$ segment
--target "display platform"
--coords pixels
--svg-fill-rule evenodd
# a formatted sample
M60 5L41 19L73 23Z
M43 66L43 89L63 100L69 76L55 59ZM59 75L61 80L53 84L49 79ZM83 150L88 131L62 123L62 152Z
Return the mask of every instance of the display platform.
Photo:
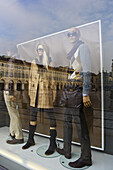
M72 158L70 159L66 159L65 156L62 155L59 160L61 164L61 165L69 169L76 170L83 170L89 168L89 166L86 166L82 168L73 168L68 165L70 163L68 162L73 162L77 160L80 156L80 153L76 152L72 153Z
M9 127L1 127L0 130L0 136L1 134L0 143L0 155L4 157L10 161L8 162L7 161L8 168L12 170L12 169L17 170L11 162L13 162L20 165L20 166L19 170L26 170L21 168L23 167L25 168L28 170L28 169L32 169L37 170L37 169L42 170L68 170L69 168L68 169L61 164L59 160L60 156L52 159L53 158L47 159L42 157L37 154L36 151L40 146L48 144L49 140L50 139L41 136L35 135L35 139L36 145L35 144L32 148L24 150L21 149L23 145L23 144L14 145L10 145L6 143L6 139L9 133ZM101 152L92 150L93 164L90 168L86 169L89 170L112 170L113 168L113 155L111 155ZM80 152L81 150L80 146L72 145L73 150L77 151L75 152ZM24 132L24 135L26 136L29 134ZM0 156L0 160L3 164L3 161ZM6 167L6 160L4 164ZM11 164L12 166L14 168L10 168ZM59 143L63 144L62 142ZM33 152L30 151L33 150ZM1 163L0 165L2 165ZM9 163L10 162L10 165Z
M0 170L6 170L8 169L0 165Z
M54 158L60 156L60 154L56 151L51 155L45 155L45 151L47 150L49 146L47 145L42 145L44 146L40 146L36 151L37 154L42 157L47 158Z

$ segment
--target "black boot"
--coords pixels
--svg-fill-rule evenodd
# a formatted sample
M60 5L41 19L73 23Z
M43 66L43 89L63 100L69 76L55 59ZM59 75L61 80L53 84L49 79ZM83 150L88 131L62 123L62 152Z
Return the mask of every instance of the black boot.
M56 139L57 133L55 129L54 130L50 130L50 143L49 147L45 153L45 155L50 155L54 153L56 148L57 148L56 141Z
M31 146L35 145L34 137L34 133L36 129L36 125L29 125L29 137L27 143L21 148L23 149L27 149Z

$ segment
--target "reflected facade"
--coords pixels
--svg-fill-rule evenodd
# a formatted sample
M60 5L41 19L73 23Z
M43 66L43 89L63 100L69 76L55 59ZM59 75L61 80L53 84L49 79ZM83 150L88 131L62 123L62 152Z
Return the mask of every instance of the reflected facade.
M5 86L9 86L7 87L13 86L14 90L16 90L20 88L28 93L30 69L31 63L24 63L20 60L16 60L14 61L12 70L11 75L8 79L8 81L7 82L8 69L9 65L8 61L9 59L4 57L3 58L0 62L0 67L1 79L0 83L1 95L1 100L3 100L3 91L5 88ZM49 69L47 72L41 65L38 71L39 74L44 75L45 79L48 83L48 80L53 81L53 91L55 98L54 107L56 107L55 112L57 119L58 137L61 138L63 137L63 134L61 130L62 126L63 117L63 113L64 109L60 107L60 112L59 109L59 103L64 87L67 87L69 84L68 80L67 80L69 72L72 72L72 70L68 71L66 71L70 69L67 67L50 67L49 65ZM99 116L100 108L101 103L99 103L100 94L101 86L101 81L100 72L98 75L92 74L92 88L90 93L91 97L92 103L94 110L90 109L90 112L85 109L86 114L86 118L88 122L89 130L91 138L91 144L96 146L99 147L102 145L100 144L101 138L101 117ZM38 125L37 132L42 134L46 134L49 135L49 132L47 127L49 127L49 121L46 114L42 112L42 113L38 115ZM27 113L23 113L24 109L26 109L26 103L23 103L23 112L21 109L21 116L23 127L23 129L28 129L29 114ZM81 86L82 84L82 80L77 80L73 83L76 87L77 85ZM106 82L109 82L108 81L112 83L111 78L111 76L107 74L106 77ZM74 134L73 139L73 141L79 142L76 134ZM100 137L97 141L96 136ZM107 88L109 87L104 87Z

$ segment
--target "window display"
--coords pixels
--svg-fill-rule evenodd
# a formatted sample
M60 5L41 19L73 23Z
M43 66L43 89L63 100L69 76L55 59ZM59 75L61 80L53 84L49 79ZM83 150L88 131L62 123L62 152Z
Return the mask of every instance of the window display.
M101 33L100 20L92 23L86 24L82 26L77 27L79 37L79 41L73 47L73 42L75 41L73 37L75 37L74 33L73 28L66 30L53 34L26 42L17 45L18 49L21 59L31 64L33 60L36 60L37 52L37 48L40 43L40 45L44 44L46 46L46 50L49 51L49 60L46 53L45 58L45 62L43 66L43 61L37 62L40 67L39 69L34 71L34 78L37 71L39 76L40 74L40 78L44 85L41 85L51 88L52 87L54 110L54 114L57 122L57 132L58 130L57 137L60 138L64 138L61 134L61 130L63 119L64 109L61 105L60 102L63 91L63 89L71 84L74 86L86 87L87 88L83 88L85 95L88 91L90 97L85 100L90 106L90 100L92 107L84 107L84 111L86 118L90 135L91 141L91 145L99 149L104 149L103 142L103 100L102 67L102 60L101 37ZM47 118L46 114L42 110L41 115L43 119L43 123L38 120L39 127L37 129L39 133L48 135L50 133L45 129L47 122ZM77 143L79 142L77 135L73 133L73 141ZM89 81L89 86L85 84L83 85L83 73L85 76L85 81ZM35 102L35 97L30 101ZM87 55L89 57L81 57L82 55L85 56ZM73 82L69 81L69 79L73 79ZM52 84L47 85L49 81ZM35 85L35 90L37 87L36 82ZM29 83L29 92L31 87ZM72 56L76 53L74 57ZM90 92L87 90L90 89ZM47 103L46 96L45 98ZM43 128L41 127L43 124ZM86 71L88 74L87 76Z
M34 136L35 132L42 136L49 137L49 144L45 146L45 145L37 149L37 154L43 157L48 157L50 158L63 155L63 161L65 162L64 158L69 159L73 158L73 152L70 144L81 144L81 153L77 155L77 160L69 161L67 166L74 168L80 168L92 165L91 147L96 149L103 150L104 148L103 112L103 90L102 59L101 36L101 25L100 21L90 23L77 27L73 27L66 30L29 41L17 45L19 56L19 58L13 59L12 63L10 63L10 58L3 57L0 63L0 70L1 74L0 87L4 94L4 100L7 107L7 111L9 114L16 113L14 119L14 121L10 115L10 134L13 139L7 140L7 144L16 144L25 142L20 149L25 150L31 148L35 145L35 141ZM28 132L28 137L27 142L25 141L22 133L22 129ZM59 140L64 142L62 147L58 145ZM14 127L19 131L17 135L13 127ZM22 135L19 135L20 131ZM13 110L10 108L13 107Z

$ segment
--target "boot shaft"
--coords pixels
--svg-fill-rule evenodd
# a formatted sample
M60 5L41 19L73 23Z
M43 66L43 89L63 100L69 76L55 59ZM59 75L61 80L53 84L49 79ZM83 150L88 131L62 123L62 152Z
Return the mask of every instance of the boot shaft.
M34 141L34 134L36 129L36 125L30 125L29 123L29 138L27 138L31 141Z
M56 129L51 130L50 128L50 138L52 138L56 139L57 134Z

